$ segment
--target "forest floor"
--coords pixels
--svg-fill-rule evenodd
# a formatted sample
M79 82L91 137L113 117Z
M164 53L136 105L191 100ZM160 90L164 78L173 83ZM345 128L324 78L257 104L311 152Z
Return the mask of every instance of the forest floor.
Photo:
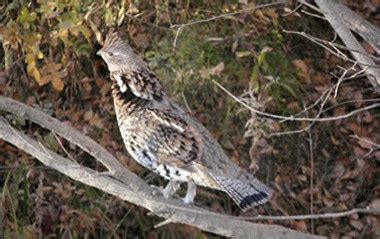
M233 161L250 171L275 190L272 201L243 214L225 194L200 188L195 203L218 212L241 216L315 214L337 212L370 206L380 208L380 110L376 109L362 112L346 118L324 122L290 121L283 122L255 114L231 97L213 82L217 82L248 105L272 114L287 116L302 112L297 116L308 118L324 118L342 115L380 101L378 96L365 76L351 77L359 71L353 64L342 60L303 36L290 31L304 32L314 37L331 41L335 35L328 22L300 11L314 12L306 7L291 12L296 6L274 6L252 11L254 4L243 1L202 1L186 2L157 0L155 6L146 1L128 1L110 4L72 0L57 4L38 1L22 6L17 0L1 7L0 32L3 36L3 48L0 54L0 94L25 102L80 130L106 148L131 170L149 183L164 185L164 180L142 168L128 156L124 148L116 121L111 94L111 85L105 63L95 55L100 46L95 39L118 23L120 31L128 35L132 46L147 60L171 96L205 125L219 141ZM147 211L99 191L76 182L42 165L31 156L0 140L0 231L8 238L109 238L214 238L215 236L189 226L173 224L157 229L152 228L162 219L146 215ZM335 238L380 238L380 216L355 214L343 218L304 220L262 221L271 224L275 223L297 230ZM0 112L16 127L34 137L54 151L67 157L67 152L80 163L100 169L101 165L95 162L90 156L64 140L28 121ZM379 1L355 1L345 0L345 4L375 25L380 26ZM350 68L345 80L335 87L345 70ZM255 1L257 7L266 1ZM370 53L371 47L363 45Z

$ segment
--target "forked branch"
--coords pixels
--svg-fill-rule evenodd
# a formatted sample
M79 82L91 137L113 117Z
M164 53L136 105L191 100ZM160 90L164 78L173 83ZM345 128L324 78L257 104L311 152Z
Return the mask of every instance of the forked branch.
M165 199L159 196L153 196L151 187L137 176L124 167L105 149L90 138L73 128L42 112L24 104L0 95L0 110L8 112L18 116L26 118L38 124L67 139L87 152L106 166L114 177L105 176L72 160L65 158L46 148L42 144L13 128L4 118L0 116L0 139L10 143L31 155L45 165L54 169L77 181L96 188L124 200L147 209L153 214L166 219L156 226L162 226L168 223L181 223L193 226L203 230L225 236L248 238L321 238L321 237L292 230L276 225L267 225L248 222L247 220L302 220L312 218L332 218L345 216L357 213L376 214L380 213L379 209L355 209L345 212L330 213L314 215L276 216L236 217L213 212L194 206L185 205L181 200Z
M75 180L96 188L124 200L149 210L153 214L166 219L171 223L180 223L190 225L198 228L202 230L229 237L248 238L323 238L321 237L292 230L276 225L271 225L252 223L239 218L212 212L195 206L190 206L185 204L179 200L168 199L158 196L153 196L151 187L137 176L125 168L108 152L104 148L88 137L84 135L75 129L51 117L43 112L9 98L0 96L0 110L9 112L19 116L24 117L40 125L69 140L73 144L75 144L104 164L108 169L112 173L113 177L105 176L96 171L81 165L73 161L63 157L48 149L33 139L13 128L4 118L0 118L0 139L12 144L36 158L42 163L58 171Z

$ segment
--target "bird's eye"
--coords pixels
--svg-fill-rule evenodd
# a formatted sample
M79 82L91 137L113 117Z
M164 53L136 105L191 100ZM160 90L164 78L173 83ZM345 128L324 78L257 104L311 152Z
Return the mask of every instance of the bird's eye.
M114 54L112 52L108 52L108 54L111 58Z

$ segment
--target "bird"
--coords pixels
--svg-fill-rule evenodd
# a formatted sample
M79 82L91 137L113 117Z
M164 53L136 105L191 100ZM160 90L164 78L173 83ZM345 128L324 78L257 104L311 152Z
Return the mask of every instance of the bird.
M172 100L164 89L155 73L143 59L117 31L110 31L106 36L102 47L97 53L105 62L109 70L112 83L112 95L119 129L126 149L132 158L144 167L168 180L168 184L160 191L165 198L169 198L174 195L182 183L187 183L186 195L181 199L188 204L193 203L196 193L196 186L200 186L223 191L228 194L241 210L245 211L255 206L268 202L274 191L248 172L229 159L219 143L211 134L198 120Z

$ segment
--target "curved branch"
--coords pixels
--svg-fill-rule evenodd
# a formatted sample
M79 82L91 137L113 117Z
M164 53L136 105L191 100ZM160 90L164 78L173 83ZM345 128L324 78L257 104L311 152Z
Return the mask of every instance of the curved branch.
M124 200L147 209L157 216L165 218L168 222L177 223L181 223L193 226L202 230L225 236L247 238L323 238L318 236L307 234L289 229L276 225L269 225L253 223L242 220L238 218L208 211L199 207L187 205L178 200L168 199L152 195L152 189L142 180L139 177L123 167L117 168L119 164L115 158L97 143L73 128L68 126L38 110L9 98L0 96L0 109L22 117L25 117L42 126L49 129L77 145L103 163L113 174L114 178L100 174L97 172L59 155L47 149L42 145L33 139L21 133L8 124L6 120L0 118L0 139L10 143L23 150L37 159L44 164L55 169L73 179L113 195Z

